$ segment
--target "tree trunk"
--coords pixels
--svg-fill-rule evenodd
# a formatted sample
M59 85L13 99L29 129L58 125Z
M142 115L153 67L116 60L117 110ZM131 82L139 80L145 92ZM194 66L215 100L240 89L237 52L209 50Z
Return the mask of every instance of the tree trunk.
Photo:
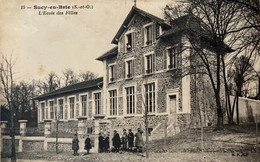
M238 126L239 124L239 105L238 107L239 101L239 95L237 95L236 106L236 110L237 122Z
M214 128L215 131L219 130L223 130L223 112L221 106L220 97L218 92L215 97L216 97L217 111L217 118L218 116L217 121L217 125L215 129Z

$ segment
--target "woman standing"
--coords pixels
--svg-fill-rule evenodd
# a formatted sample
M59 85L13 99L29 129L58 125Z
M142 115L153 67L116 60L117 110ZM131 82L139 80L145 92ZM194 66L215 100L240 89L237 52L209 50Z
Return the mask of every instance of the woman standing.
M87 137L85 141L85 149L87 150L87 154L89 154L89 150L90 150L92 146L91 145L91 141L89 137L89 135L87 135Z
M143 131L139 128L138 127L138 131L135 136L136 136L136 143L137 151L142 152L142 148L144 144L143 141L142 135Z
M79 143L78 145L79 141L77 135L78 134L75 134L72 141L72 150L74 150L74 155L73 153L74 156L79 154L77 152L79 149Z

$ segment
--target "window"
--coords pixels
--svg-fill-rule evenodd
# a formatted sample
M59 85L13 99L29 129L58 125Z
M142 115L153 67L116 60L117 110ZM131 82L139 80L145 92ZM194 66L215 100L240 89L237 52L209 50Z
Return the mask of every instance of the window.
M127 51L131 51L132 49L132 34L130 33L131 34L127 34L126 37L127 38L126 41L127 39L126 43L126 47Z
M94 97L95 107L95 114L102 114L101 109L101 92L97 93L94 93Z
M115 79L115 65L110 65L109 68L109 82L113 82Z
M148 25L150 26L145 27L145 44L148 45L152 44L152 25Z
M43 121L45 117L44 115L45 113L44 114L45 108L45 104L43 103L41 103L41 120Z
M126 90L126 102L127 114L135 114L135 94L134 87L127 87Z
M81 96L82 112L82 116L87 116L87 95L83 95L85 96Z
M148 74L153 73L155 68L155 64L154 60L155 62L154 55L155 54L149 54L151 55L146 55L145 58L145 73Z
M45 119L48 119L48 107L46 107L45 110Z
M75 99L76 98L73 97L69 98L70 110L70 118L73 119L74 117L74 111L75 103Z
M125 68L126 72L126 78L132 78L133 76L133 67L134 69L133 64L133 60L130 60L126 61L126 70Z
M63 119L63 99L59 99L59 106L60 110L59 115L60 119Z
M168 69L172 69L177 68L181 65L179 65L180 57L180 48L176 46L177 47L170 48L167 50L168 56Z
M125 35L125 48L126 50L124 51L128 52L132 51L134 46L134 32L127 32Z
M109 104L110 110L110 114L111 116L116 115L117 115L117 91L116 90L113 90L109 91L109 100L110 106Z
M50 118L53 119L54 119L54 101L50 101L49 103L50 111Z
M150 113L155 113L155 83L148 83L150 84L146 84L144 85L145 89L145 107L147 112Z

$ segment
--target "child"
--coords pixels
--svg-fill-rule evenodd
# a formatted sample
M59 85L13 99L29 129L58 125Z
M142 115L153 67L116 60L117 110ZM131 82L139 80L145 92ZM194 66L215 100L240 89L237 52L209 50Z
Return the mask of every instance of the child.
M89 150L90 150L92 146L91 145L91 141L89 137L89 135L87 135L87 137L85 141L85 149L87 150L87 154L89 154Z
M72 150L74 150L74 155L73 153L74 156L79 154L77 152L79 149L79 143L78 145L79 141L77 135L78 134L75 134L72 141Z

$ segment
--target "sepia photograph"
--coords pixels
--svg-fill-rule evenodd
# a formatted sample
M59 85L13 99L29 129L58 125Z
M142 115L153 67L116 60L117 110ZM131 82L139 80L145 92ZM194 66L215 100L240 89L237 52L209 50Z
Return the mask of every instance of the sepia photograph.
M260 0L60 0L0 0L0 147L1 151L0 158L2 162L38 162L129 161L170 161L214 161L218 162L233 161L260 161L260 4Z

